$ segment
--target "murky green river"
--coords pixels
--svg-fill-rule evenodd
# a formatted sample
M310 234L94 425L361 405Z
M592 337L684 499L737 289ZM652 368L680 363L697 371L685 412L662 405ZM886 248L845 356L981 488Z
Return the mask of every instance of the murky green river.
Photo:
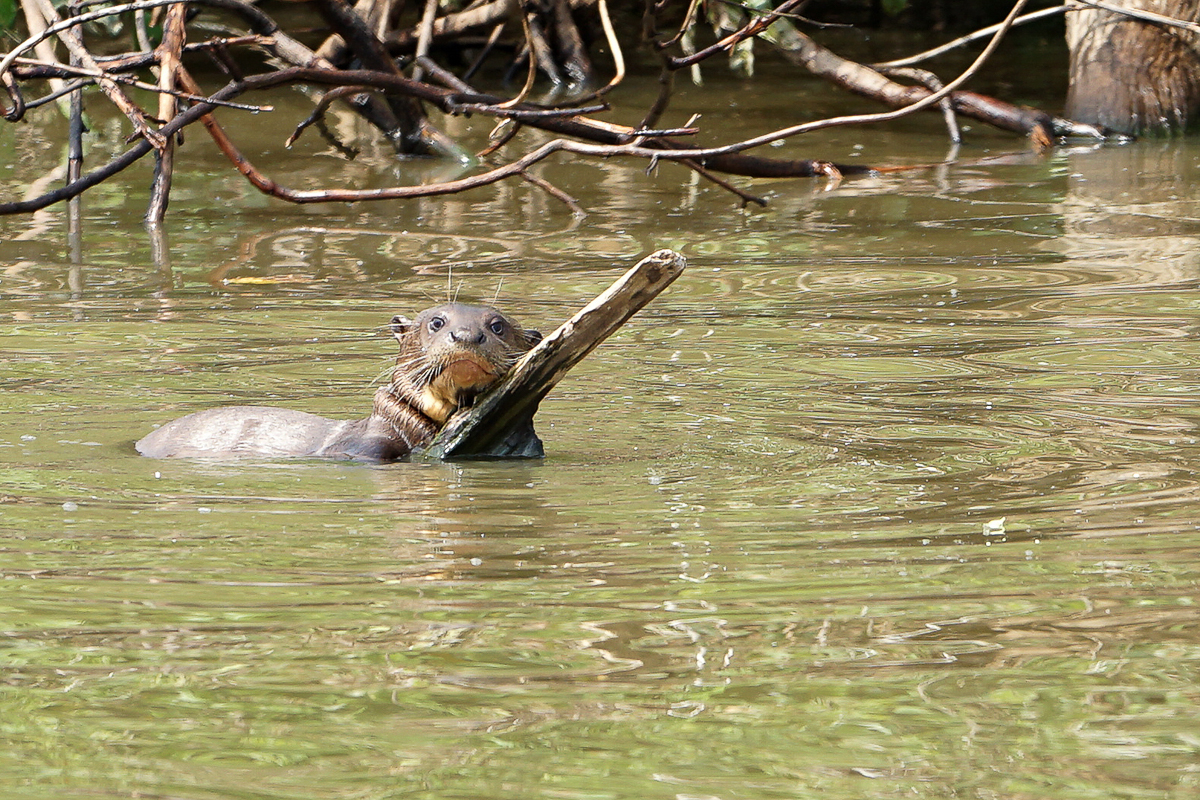
M670 798L1194 798L1200 790L1200 338L1200 145L1177 141L1029 153L1021 140L976 128L952 167L846 181L740 182L772 200L767 210L739 211L729 195L669 164L647 177L640 163L555 161L541 171L591 211L582 222L537 189L517 182L443 200L299 209L265 199L232 176L196 127L186 147L162 254L140 227L149 170L139 167L87 196L80 247L69 246L63 209L0 221L0 764L5 798ZM666 246L688 255L685 276L568 376L537 416L548 456L533 462L370 465L305 461L213 463L140 459L131 442L164 421L200 408L251 401L349 418L365 415L393 350L380 325L446 297L491 301L547 333L644 254ZM279 142L309 106L296 104L243 123L261 133L258 163L295 187L413 179L415 170L369 148L347 168L314 136L287 154ZM944 151L936 117L796 141L771 153L888 163L936 162ZM62 150L52 113L27 126L0 128L0 183L9 199L53 168ZM739 103L721 122L755 134L779 122L772 95L714 73L692 105ZM97 158L125 132L99 118Z

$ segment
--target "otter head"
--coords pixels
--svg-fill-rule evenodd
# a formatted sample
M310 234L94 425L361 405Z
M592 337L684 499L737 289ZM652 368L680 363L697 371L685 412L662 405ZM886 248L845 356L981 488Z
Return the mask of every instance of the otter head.
M427 416L442 425L458 408L471 404L478 395L494 385L508 372L514 362L542 338L538 331L522 329L517 323L492 307L451 303L423 310L414 320L398 315L392 319L391 330L401 345L391 387Z

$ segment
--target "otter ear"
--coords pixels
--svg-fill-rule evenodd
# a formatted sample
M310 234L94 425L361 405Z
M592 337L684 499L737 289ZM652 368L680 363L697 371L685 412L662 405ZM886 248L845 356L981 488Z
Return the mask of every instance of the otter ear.
M396 339L400 340L414 329L415 323L408 318L402 315L395 315L392 319L389 327Z
M529 346L532 347L542 341L543 337L539 331L532 329L526 329L521 332L524 339Z

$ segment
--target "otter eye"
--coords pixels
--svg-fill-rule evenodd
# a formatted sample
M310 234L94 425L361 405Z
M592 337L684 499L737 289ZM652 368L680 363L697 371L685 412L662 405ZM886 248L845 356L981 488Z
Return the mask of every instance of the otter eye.
M441 329L445 324L445 319L441 317L433 317L428 324L429 329L435 332Z
M496 319L490 323L489 327L492 332L498 336L503 335L505 328L505 324L502 320Z

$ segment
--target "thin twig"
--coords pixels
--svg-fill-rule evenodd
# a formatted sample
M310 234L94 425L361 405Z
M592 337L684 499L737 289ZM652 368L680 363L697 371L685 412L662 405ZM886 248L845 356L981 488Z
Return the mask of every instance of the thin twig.
M809 0L805 0L797 11L780 15L783 19L795 20L820 29L852 29L857 27L854 23L821 22L798 13ZM718 0L725 5L733 7L752 14L761 14L763 9L735 0Z
M659 92L654 102L646 113L638 127L647 128L656 126L668 107L673 92L675 71L664 63L663 67L660 71L659 83L660 87ZM664 62L666 56L663 54Z
M935 57L995 34L1002 27L1003 23L998 23L978 30L932 49L901 59L868 65L873 68L879 70L909 66ZM1030 22L1064 13L1069 9L1068 4L1056 7L1044 9L1020 16L1013 20L1012 27L1023 25Z
M658 158L702 158L708 156L740 152L814 131L859 124L869 124L894 120L914 113L937 103L975 75L995 51L1011 26L1012 21L1029 0L1017 0L1009 14L986 47L960 75L943 87L908 105L891 111L834 117L791 126L722 147L699 149L688 154L657 152Z
M516 136L522 127L521 123L510 119L503 119L495 126L489 134L489 145L477 154L478 159L483 160L503 147Z
M933 73L927 70L911 67L888 67L882 68L876 67L877 71L887 76L907 78L918 81L928 89L932 91L939 91L943 86L939 78ZM962 144L962 136L952 99L948 95L939 102L951 142L955 144Z
M177 3L179 0L139 0L131 3L121 4L82 14L50 24L40 31L34 32L0 59L0 80L7 90L14 105L5 115L9 120L20 119L19 111L23 101L10 72L12 65L20 55L51 37L91 21L140 9L147 9ZM242 16L256 33L266 35L276 34L279 28L272 19L253 6L240 0L189 0L193 3L226 9ZM83 65L104 72L91 54L83 60ZM28 0L42 5L41 0ZM57 20L57 12L49 16ZM67 37L59 37L66 43ZM103 87L103 79L97 78ZM77 41L79 36L72 34Z
M118 15L131 11L153 8L178 3L180 0L138 0L134 2L107 7L101 10L78 15L49 26L42 31L27 38L7 53L0 61L0 74L7 72L17 57L32 48L37 44L65 30L106 17ZM276 23L269 17L252 5L236 0L189 0L189 2L239 12L260 35L269 35L279 29Z
M574 107L541 109L533 108L514 109L495 104L483 103L466 103L450 98L446 107L456 113L480 113L502 115L508 118L519 120L528 120L577 117L583 114L605 112L611 108L606 104L600 104L578 108Z
M745 191L739 188L708 170L694 160L685 159L678 162L694 171L699 175L720 187L738 196L742 201L742 206L752 203L764 208L768 202L763 198Z
M322 121L328 108L333 102L346 96L358 94L369 91L369 87L350 85L336 88L324 93L318 101L316 106L311 114L297 125L293 132L285 141L284 146L290 149L299 138L306 128ZM342 146L339 141L335 146L344 153L354 152L355 157L358 153Z
M210 97L162 87L161 85L144 82L123 74L110 72L106 75L114 81L123 85L144 90L150 92L166 94L176 98L191 101L208 101L224 107L258 113L274 111L274 106L249 104L230 101L215 100ZM96 79L102 76L101 72L71 65L53 65L63 75L78 75L92 80L73 85L82 85L94 83ZM42 66L52 66L35 59L17 58L17 65ZM36 105L46 104L47 100L56 98L61 92L37 99ZM31 101L27 107L35 107L35 102Z
M212 47L206 50L209 57L228 78L239 81L244 75L243 71L230 52L226 42L218 40Z
M629 141L660 138L675 136L692 136L700 133L700 128L692 126L684 126L684 127L664 129L655 129L637 128L624 135L621 143Z
M757 35L767 28L790 10L809 1L807 0L787 0L769 13L757 17L738 30L728 35L712 45L683 58L668 57L667 62L670 68L677 70L692 66L708 58L717 53L729 50L742 41Z
M523 170L518 174L526 181L541 189L556 199L568 206L576 217L583 217L587 214L574 198L544 179L534 175L527 170Z
M701 0L690 0L689 6L679 29L671 39L659 42L655 42L655 47L662 50L672 46L681 40L694 23ZM655 11L659 11L667 3L661 3L659 7L656 7Z
M602 27L608 45L613 57L615 73L607 85L596 92L594 96L599 97L610 91L623 81L626 73L625 60L611 20L606 0L598 0L598 9Z
M71 94L82 87L92 85L94 82L89 79L76 79L65 83L60 90L52 92L44 96L28 101L25 105L27 110L36 108L58 100L63 97Z

